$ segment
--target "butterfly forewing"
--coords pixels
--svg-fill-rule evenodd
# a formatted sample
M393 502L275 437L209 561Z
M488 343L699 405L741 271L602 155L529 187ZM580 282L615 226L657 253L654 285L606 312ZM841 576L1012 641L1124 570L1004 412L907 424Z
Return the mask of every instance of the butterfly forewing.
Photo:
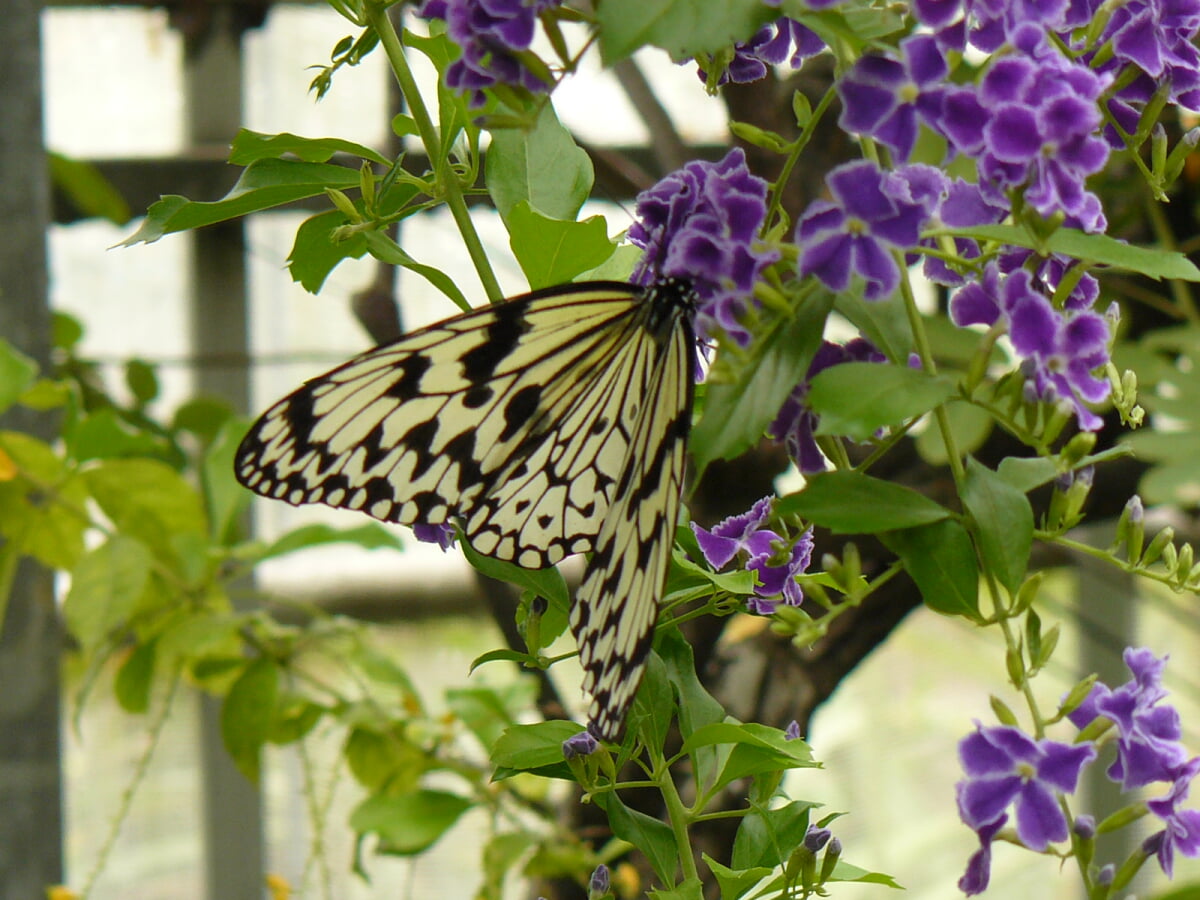
M238 450L235 467L240 482L260 494L294 504L317 503L362 511L384 521L406 524L462 521L468 539L483 553L536 568L554 564L570 553L590 550L607 508L607 495L624 459L624 440L613 426L625 414L611 399L613 380L622 378L623 358L642 299L641 289L621 283L596 282L529 294L439 323L373 350L314 380L274 405L254 424Z

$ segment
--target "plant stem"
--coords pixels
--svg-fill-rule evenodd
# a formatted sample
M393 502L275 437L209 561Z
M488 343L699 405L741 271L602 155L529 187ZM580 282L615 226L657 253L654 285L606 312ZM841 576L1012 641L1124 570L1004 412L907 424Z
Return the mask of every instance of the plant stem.
M402 42L386 13L385 4L370 0L363 5L369 25L377 33L434 170L436 185L455 221L489 301L496 303L503 299L503 294L486 255L481 240L468 210L460 182L449 162L449 148L442 148L439 134L420 94L407 60Z
M663 796L680 857L680 863L685 881L698 881L699 877L691 847L688 829L689 812L684 806L680 797L668 766L663 762L659 767L658 786Z

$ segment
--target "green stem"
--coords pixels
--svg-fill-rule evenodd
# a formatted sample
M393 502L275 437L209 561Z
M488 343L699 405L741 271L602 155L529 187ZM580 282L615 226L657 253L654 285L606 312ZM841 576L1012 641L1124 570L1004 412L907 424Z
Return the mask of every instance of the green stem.
M680 863L685 881L698 881L699 877L693 854L688 831L689 812L683 804L671 774L669 766L662 764L660 768L658 781L660 790L664 799L680 858Z
M420 94L407 60L402 42L386 13L386 6L376 0L369 0L364 6L368 24L378 35L434 170L437 189L443 197L456 223L489 301L495 303L503 299L503 293L488 260L478 233L468 210L460 181L450 165L448 148L442 148L439 134Z

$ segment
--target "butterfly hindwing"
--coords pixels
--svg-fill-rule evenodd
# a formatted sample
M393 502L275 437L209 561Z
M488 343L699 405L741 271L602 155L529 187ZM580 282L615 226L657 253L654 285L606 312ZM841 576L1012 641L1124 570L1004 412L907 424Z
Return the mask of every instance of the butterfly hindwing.
M590 550L607 508L607 496L625 458L624 411L613 401L615 380L621 379L642 301L641 289L621 283L595 282L529 294L441 322L370 351L310 382L269 409L250 429L238 450L235 467L238 480L257 493L294 504L314 503L359 510L387 522L438 524L460 520L467 538L482 553L537 569L556 563L568 554Z
M655 340L643 342L641 363L650 373L644 389L625 398L626 407L638 409L629 451L570 616L584 671L583 689L591 696L589 727L598 738L619 741L626 713L638 689L651 643L670 562L683 481L686 443L691 423L693 335L686 307L664 310L670 318L650 329Z

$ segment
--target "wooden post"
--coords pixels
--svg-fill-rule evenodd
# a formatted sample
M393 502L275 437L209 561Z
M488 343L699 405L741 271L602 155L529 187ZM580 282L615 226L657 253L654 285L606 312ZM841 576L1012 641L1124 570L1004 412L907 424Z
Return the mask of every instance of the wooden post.
M263 897L265 863L261 792L236 769L223 746L220 730L220 703L206 696L201 701L200 722L206 891L209 900ZM200 358L244 359L249 352L248 339L244 227L240 221L205 228L193 234L192 308L191 323L194 353ZM234 10L222 3L207 6L212 18L197 34L186 35L185 78L188 138L190 145L227 145L242 123L242 82L241 29L234 24ZM250 384L244 363L226 367L205 365L198 370L197 391L224 397L239 411L247 410Z
M18 566L0 636L0 897L41 898L47 886L63 881L63 825L59 730L61 637L57 622L52 573L25 560ZM48 364L50 341L46 233L49 217L48 169L43 144L40 26L41 3L36 0L15 0L6 7L0 40L0 152L0 222L4 222L4 238L0 242L0 334L44 367ZM53 419L17 408L4 415L3 427L51 440L55 431Z

